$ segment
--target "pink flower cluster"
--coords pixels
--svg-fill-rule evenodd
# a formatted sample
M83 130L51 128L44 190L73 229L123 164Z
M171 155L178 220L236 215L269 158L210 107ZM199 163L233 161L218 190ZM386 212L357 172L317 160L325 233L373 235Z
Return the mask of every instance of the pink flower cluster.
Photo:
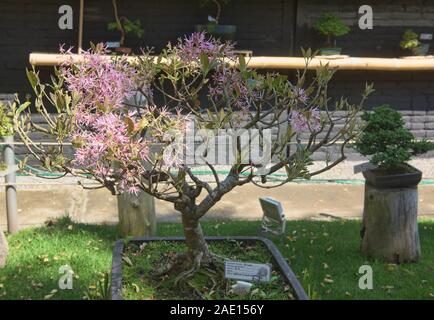
M136 88L137 73L135 69L131 67L125 58L115 60L102 56L108 52L104 46L100 45L95 52L87 51L82 54L83 63L75 64L71 60L62 65L60 71L62 76L65 80L68 90L79 96L79 107L87 110L92 109L104 108L108 111L112 109L122 107L123 103L126 99L131 98ZM68 53L69 51L65 52L61 46L61 53Z
M197 32L179 41L176 49L181 60L189 62L193 61L197 61L202 53L206 55L210 60L220 58L234 58L234 46L228 42L223 44L216 40L211 37L207 40L205 32Z
M306 104L308 100L308 96L306 92L303 88L295 87L292 89L293 99L299 103L304 104Z
M212 100L217 103L223 100L227 105L232 107L232 109L241 111L245 113L249 112L252 106L252 100L259 100L259 93L253 88L249 88L246 80L243 79L240 71L235 68L229 68L221 67L213 74L212 78L213 82L209 87L209 95Z
M74 65L67 63L61 67L61 73L68 89L75 100L75 128L71 133L71 138L76 149L74 163L76 167L92 174L100 181L105 183L114 182L118 191L123 192L138 193L141 175L144 173L143 162L147 157L149 152L149 144L133 131L140 119L135 113L127 111L123 103L134 94L135 86L136 72L124 59L112 60L102 55L105 51L104 47L101 51L84 53L82 62Z
M312 108L309 110L291 110L289 117L289 121L291 125L292 129L295 133L310 132L318 132L321 128L321 120L320 113L318 108Z

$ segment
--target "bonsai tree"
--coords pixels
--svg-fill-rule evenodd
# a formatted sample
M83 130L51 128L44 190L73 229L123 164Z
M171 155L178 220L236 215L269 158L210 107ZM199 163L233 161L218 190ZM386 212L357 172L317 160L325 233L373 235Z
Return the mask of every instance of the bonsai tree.
M219 24L221 14L223 6L228 4L232 1L230 0L200 0L202 6L209 5L207 4L212 3L216 8L216 13L214 17L211 17L210 15L209 22L211 24Z
M66 63L56 70L49 85L41 83L36 70L28 70L28 76L35 93L34 105L46 122L45 126L33 123L27 106L15 109L16 128L31 156L39 161L44 168L80 177L92 177L114 194L125 193L137 194L141 190L159 199L170 202L181 217L188 250L172 258L163 272L167 272L176 266L182 269L176 283L182 285L201 268L215 268L222 261L210 251L199 222L224 196L235 188L251 183L259 187L272 188L289 182L296 178L309 178L332 168L345 159L345 146L358 135L357 115L372 88L368 85L358 105L351 104L345 99L331 100L327 93L328 84L335 71L322 65L312 77L307 78L307 68L299 72L297 80L292 82L279 73L260 73L248 67L243 57L234 55L232 44L206 38L204 33L196 33L174 45L170 45L156 58L147 53L133 60L123 56L111 59L103 55L106 49L100 44L75 62L66 56ZM233 134L233 157L228 175L219 174L207 151L195 149L183 136L191 132L191 127L206 131L207 135L224 130ZM277 159L272 162L249 156L238 133L247 130L262 140L262 146L269 159ZM311 156L319 150L333 145L341 140L340 153L318 170L310 171ZM60 146L47 148L31 141L31 132L41 132L52 137ZM278 139L266 144L265 135L268 129L288 122L287 130L279 129ZM193 169L199 162L208 167L213 177L214 184L194 173ZM287 173L284 181L278 185L267 184L267 177L277 171ZM191 162L182 153L186 150L195 151L195 161ZM138 91L146 103L136 104L131 102ZM67 156L67 142L72 142L74 157ZM295 139L299 142L296 150L288 149L288 144ZM312 59L310 50L305 53L307 66ZM333 130L337 120L344 125L338 130ZM301 134L309 136L303 144L300 138ZM49 114L47 110L55 110L55 114Z
M422 44L419 40L419 35L416 33L411 29L407 29L404 33L402 37L402 39L400 43L400 47L405 50L411 50L414 54L418 54L419 49L421 48Z
M115 21L109 23L107 27L109 31L118 31L122 34L119 42L121 47L125 47L125 39L127 34L132 34L136 36L141 39L144 35L144 31L142 27L139 19L132 21L125 17L119 15L118 13L117 0L112 0L113 7L114 11Z
M214 16L208 15L208 20L206 25L196 25L196 31L200 32L205 31L209 34L216 38L220 38L220 39L228 41L232 41L235 39L236 29L237 29L235 25L222 25L219 23L223 6L229 4L231 0L200 0L202 6L209 4L215 5L216 9L216 13Z
M344 24L342 20L339 17L332 13L325 13L314 23L313 28L326 38L326 43L327 47L331 47L336 46L336 38L343 36L350 32L350 28Z
M362 155L372 156L370 162L379 167L362 172L366 180L365 189L365 196L361 234L362 240L361 251L369 257L380 259L392 263L416 262L420 255L420 245L417 220L418 196L417 185L422 177L423 173L407 164L412 156L422 154L434 149L434 145L424 140L416 140L412 133L405 128L405 124L400 114L395 110L385 105L361 116L365 123L365 129L356 141L355 147Z
M356 141L355 146L359 153L365 156L372 156L370 162L385 170L390 173L398 173L409 169L405 165L413 156L422 154L434 149L434 145L426 140L415 140L414 136L409 130L405 128L405 123L400 113L393 109L387 105L375 108L372 112L367 112L362 115L362 119L367 123L362 133Z

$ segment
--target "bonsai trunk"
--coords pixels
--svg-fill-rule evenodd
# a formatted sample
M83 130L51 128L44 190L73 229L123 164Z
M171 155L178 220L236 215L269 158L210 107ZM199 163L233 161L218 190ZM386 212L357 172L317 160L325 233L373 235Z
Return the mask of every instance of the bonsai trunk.
M325 44L327 48L333 48L337 46L337 39L330 34L327 34L326 39L326 44Z
M328 48L332 48L332 37L329 33L327 36L326 43L326 47Z
M186 240L186 244L188 249L187 253L189 261L194 264L208 264L211 260L211 254L209 250L208 244L206 243L202 229L198 219L190 216L192 215L187 213L182 213L182 221L184 233Z
M217 22L218 24L220 20L219 21L221 13L221 5L219 1L220 0L212 0L216 6L217 8L217 13L215 18Z
M114 15L117 23L118 25L118 30L119 30L121 34L120 43L120 47L124 47L125 43L125 31L122 22L123 17L119 17L117 5L117 0L112 0L113 7L114 11Z

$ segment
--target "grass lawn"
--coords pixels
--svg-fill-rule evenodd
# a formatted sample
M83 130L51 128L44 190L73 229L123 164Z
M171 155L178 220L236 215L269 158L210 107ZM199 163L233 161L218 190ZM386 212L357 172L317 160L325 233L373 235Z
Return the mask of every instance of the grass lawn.
M312 298L319 299L434 299L434 220L421 220L419 224L422 252L422 256L419 263L396 266L375 261L367 261L359 252L360 239L359 234L360 221L343 221L330 222L308 221L288 221L286 235L280 238L272 238L285 257L289 259L291 266ZM83 299L87 291L92 292L97 283L111 267L112 248L117 236L117 226L104 226L75 224L64 218L60 222L48 227L25 230L9 238L10 253L7 266L0 273L0 299ZM206 235L255 235L260 222L221 221L203 223ZM374 290L360 290L358 286L359 276L358 272L360 265L369 264L373 267ZM66 264L70 265L75 274L72 290L59 290L58 283L60 276L59 267ZM158 235L181 235L181 228L179 224L165 223L159 225Z

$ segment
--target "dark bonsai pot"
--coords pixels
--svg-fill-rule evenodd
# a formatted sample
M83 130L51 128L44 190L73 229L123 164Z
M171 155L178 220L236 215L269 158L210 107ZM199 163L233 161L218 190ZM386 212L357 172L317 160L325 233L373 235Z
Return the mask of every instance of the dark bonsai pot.
M196 25L195 28L197 32L200 32L205 31L211 35L216 38L219 38L224 41L234 41L235 39L237 28L235 25L214 25L210 24L208 25Z
M246 242L262 242L270 252L270 253L274 260L286 283L292 287L295 297L299 300L307 300L309 299L302 286L286 261L272 241L261 237L252 237L234 236L232 237L206 237L206 241L221 241L234 240ZM112 268L111 295L113 300L122 300L122 256L124 249L124 240L118 240L115 245L113 253ZM146 237L142 238L135 238L129 242L134 242L139 245L145 242L158 241L185 241L185 237Z
M415 168L407 164L406 164L399 167L399 172L393 173L380 168L370 170L363 172L367 184L368 184L379 189L413 187L418 185L422 178L422 172Z
M414 56L424 56L428 55L429 49L430 49L430 45L424 43L417 47L412 49L412 52Z
M331 48L320 48L319 52L321 56L328 56L337 55L341 55L342 49L343 48L338 48L335 47Z
M115 48L115 52L118 53L125 55L130 55L132 52L132 48L126 47L117 47L119 48Z

